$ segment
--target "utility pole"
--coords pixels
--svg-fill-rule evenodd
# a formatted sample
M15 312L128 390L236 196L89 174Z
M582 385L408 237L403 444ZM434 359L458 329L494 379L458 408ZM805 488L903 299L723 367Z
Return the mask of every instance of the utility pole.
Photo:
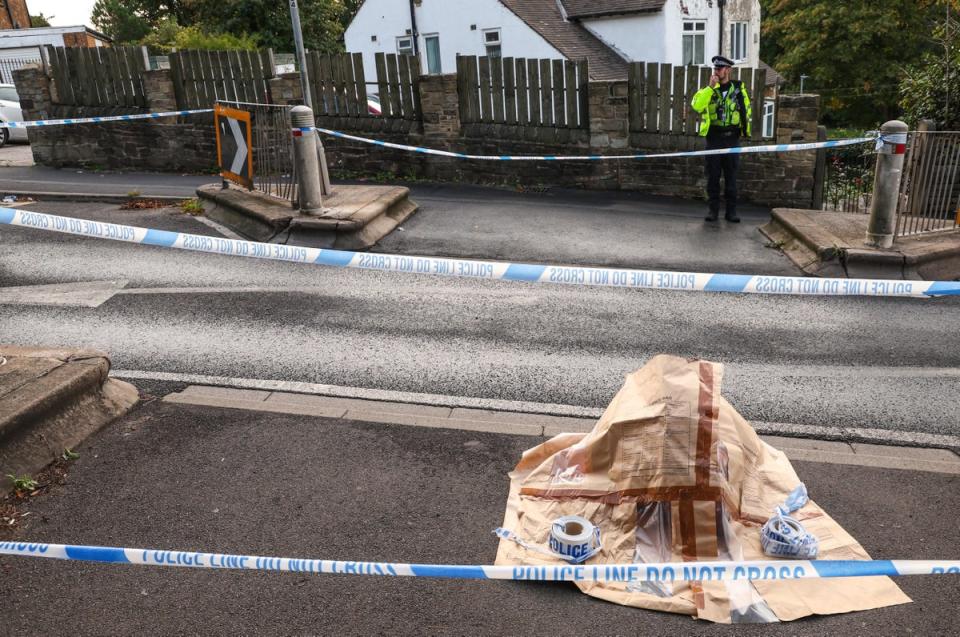
M290 0L290 10L293 34L295 45L297 58L300 69L300 80L304 102L309 108L313 109L312 99L309 89L309 80L307 68L306 57L303 41L302 32L298 8L297 0Z
M297 0L290 0L290 10L294 40L296 48L296 53L300 68L300 80L304 102L310 110L311 128L313 124L313 115L315 111L312 102L306 56L303 40ZM322 194L329 195L331 191L329 172L322 143L319 136L315 133L316 149L318 159ZM325 112L325 108L321 108L320 113Z

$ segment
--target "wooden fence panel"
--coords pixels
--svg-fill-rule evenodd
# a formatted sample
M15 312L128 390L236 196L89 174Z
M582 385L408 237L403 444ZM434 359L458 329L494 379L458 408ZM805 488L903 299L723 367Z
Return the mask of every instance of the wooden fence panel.
M540 65L538 61L534 59L527 59L529 91L530 117L529 123L533 126L539 126L542 124L541 109L541 100L540 96L541 92L540 69Z
M490 85L490 57L483 56L478 58L478 70L479 86L480 106L479 110L480 114L480 121L487 123L493 122Z
M646 63L644 97L646 111L645 118L645 130L651 132L658 130L658 89L659 65L655 63Z
M353 53L350 62L353 69L354 77L354 91L357 97L359 111L357 116L366 117L370 115L368 107L368 99L366 87L365 72L363 64L363 57L361 53Z
M668 133L670 130L670 102L671 90L672 68L672 64L660 64L659 92L659 102L658 106L659 114L658 131L662 133Z
M683 128L683 133L689 135L695 135L698 115L692 108L692 100L694 95L699 89L698 81L699 69L694 66L687 66L686 71L685 93L684 102L686 115Z
M564 97L565 93L564 82L564 60L553 60L552 65L552 71L553 91L552 95L553 101L553 116L554 126L559 127L566 127Z
M749 95L752 102L753 117L752 120L752 138L757 140L762 139L763 133L764 93L766 86L766 79L767 73L766 69L759 68L754 70L753 74L752 89Z
M645 110L644 106L645 68L644 63L631 63L628 69L628 84L629 130L634 131L640 131L644 130L644 122Z
M491 87L492 111L493 121L498 122L505 122L504 93L503 62L502 58L493 58L491 61Z
M673 90L671 104L670 129L671 133L678 134L683 133L683 128L685 112L685 66L676 66L673 70Z
M510 125L516 125L518 121L517 108L517 88L516 67L515 58L503 58L503 75L502 79L504 88L505 116L505 122Z
M578 90L577 75L577 68L575 63L569 62L564 63L564 75L565 93L566 111L565 115L566 125L569 129L578 127L578 105L577 94Z
M527 69L527 60L520 58L514 60L516 81L517 97L517 124L525 126L531 124L529 88Z
M587 59L582 59L577 61L577 75L578 109L579 115L578 128L588 130L590 124L589 119L590 115L589 102L589 68Z
M413 94L412 87L411 68L410 63L413 56L402 55L398 57L399 82L401 103L402 112L404 119L412 119L413 113Z
M401 87L399 77L398 56L395 54L386 54L387 70L387 83L389 91L389 101L391 106L390 113L392 117L398 118L402 118Z
M542 59L539 63L540 82L541 90L540 96L541 102L540 108L541 114L541 118L540 123L545 126L554 126L552 101L553 91L553 84L551 72L551 60Z

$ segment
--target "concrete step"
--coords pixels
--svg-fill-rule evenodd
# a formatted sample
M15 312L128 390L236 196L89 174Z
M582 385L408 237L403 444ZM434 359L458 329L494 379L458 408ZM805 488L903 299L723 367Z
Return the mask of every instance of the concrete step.
M331 248L346 250L363 250L371 247L411 216L419 206L409 198L409 189L404 187L373 185L335 185L330 195L323 198L323 213L319 215L300 215L287 201L258 192L252 192L231 186L225 189L215 183L197 189L197 195L206 202L206 216L253 240L308 247Z
M139 400L136 388L125 382L108 378L110 362L105 353L91 350L50 349L0 345L0 477L0 493L6 492L12 486L6 475L32 475L109 422L128 411Z

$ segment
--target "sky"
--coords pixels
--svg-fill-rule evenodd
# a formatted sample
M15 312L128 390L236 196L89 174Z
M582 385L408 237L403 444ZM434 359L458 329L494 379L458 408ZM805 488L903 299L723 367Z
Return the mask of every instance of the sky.
M90 17L95 0L26 0L31 15L37 15L41 13L49 17L53 16L50 21L53 26L92 25Z

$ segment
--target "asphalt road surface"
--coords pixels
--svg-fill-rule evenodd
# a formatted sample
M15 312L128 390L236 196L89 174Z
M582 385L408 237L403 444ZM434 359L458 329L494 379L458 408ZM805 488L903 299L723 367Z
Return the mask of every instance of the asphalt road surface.
M34 305L8 300L0 308L0 341L33 345L89 346L109 351L116 369L312 382L355 387L597 407L604 407L628 373L659 352L712 359L727 364L724 394L748 420L865 428L958 435L960 362L959 299L810 298L581 288L344 270L177 251L0 226L0 287L115 280L119 292L97 307ZM192 218L158 211L120 212L105 206L44 203L34 209L149 227L217 234ZM469 232L449 241L469 241ZM406 238L409 251L418 244Z
M143 405L83 443L64 483L20 506L23 540L333 559L468 564L493 562L497 544L491 530L503 521L509 471L536 438L184 406L154 401ZM960 576L897 578L896 582L915 603L837 616L816 617L779 625L716 625L680 616L624 607L591 598L564 584L331 576L141 567L0 556L0 633L15 635L251 634L310 635L850 635L945 635L955 632ZM958 476L795 462L814 499L878 559L956 558L955 517L941 514L960 508ZM144 387L156 395L171 388Z

